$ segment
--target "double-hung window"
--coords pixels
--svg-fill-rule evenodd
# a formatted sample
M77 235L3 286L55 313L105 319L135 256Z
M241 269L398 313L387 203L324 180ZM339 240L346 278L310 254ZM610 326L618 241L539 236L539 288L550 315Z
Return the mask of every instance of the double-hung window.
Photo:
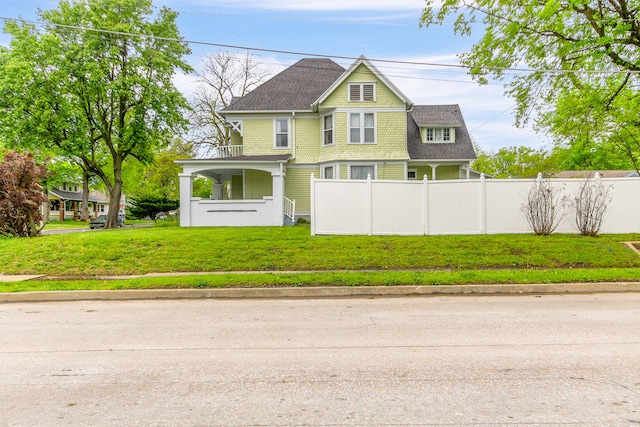
M368 113L361 112L357 113L349 113L349 143L376 143L375 113Z
M375 165L351 165L349 169L349 174L350 172L349 179L367 179L367 176L370 175L372 180L376 178L375 173Z
M376 98L376 88L375 83L351 83L348 85L349 89L349 102L374 102Z
M328 115L323 117L323 145L331 145L334 143L333 120L333 115Z
M274 144L275 148L289 148L289 119L274 119Z

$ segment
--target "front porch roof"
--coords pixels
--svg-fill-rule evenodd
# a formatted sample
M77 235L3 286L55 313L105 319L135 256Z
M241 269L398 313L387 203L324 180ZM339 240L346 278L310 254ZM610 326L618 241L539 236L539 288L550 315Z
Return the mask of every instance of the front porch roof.
M272 173L280 173L284 164L286 164L291 156L289 153L282 155L257 155L253 156L247 155L232 157L201 159L175 160L175 162L183 167L183 174L193 174L195 173L210 176L214 170L216 174L225 173L236 173L240 172L244 169L251 169L260 170Z

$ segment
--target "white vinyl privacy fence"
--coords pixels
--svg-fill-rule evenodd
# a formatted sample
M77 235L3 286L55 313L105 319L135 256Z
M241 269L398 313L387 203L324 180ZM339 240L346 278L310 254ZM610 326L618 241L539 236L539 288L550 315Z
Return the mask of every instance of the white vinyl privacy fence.
M387 235L497 234L504 233L532 233L522 210L530 190L535 183L535 179L487 179L483 177L477 180L405 181L373 180L321 180L311 177L311 232L315 235L346 234ZM619 233L640 232L640 178L608 178L600 180L610 191L611 200L605 214L601 233ZM581 179L551 179L551 184L556 190L561 191L573 200L580 186L585 182ZM570 209L555 231L561 233L577 233L574 209Z

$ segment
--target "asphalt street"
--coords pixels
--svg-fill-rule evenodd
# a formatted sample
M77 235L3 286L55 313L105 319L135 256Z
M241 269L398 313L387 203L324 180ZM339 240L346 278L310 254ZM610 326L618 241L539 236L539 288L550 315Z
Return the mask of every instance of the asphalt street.
M295 299L220 299L133 301L86 301L0 304L0 425L276 425L364 426L415 425L536 425L623 426L640 424L640 293L617 293L613 294L497 296L443 296L395 298Z

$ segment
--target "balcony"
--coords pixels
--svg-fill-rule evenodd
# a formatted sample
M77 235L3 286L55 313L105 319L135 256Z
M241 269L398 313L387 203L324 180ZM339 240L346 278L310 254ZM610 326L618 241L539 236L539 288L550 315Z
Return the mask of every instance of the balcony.
M224 146L214 147L211 151L211 159L223 158L238 157L243 155L243 145L232 145L230 146Z

